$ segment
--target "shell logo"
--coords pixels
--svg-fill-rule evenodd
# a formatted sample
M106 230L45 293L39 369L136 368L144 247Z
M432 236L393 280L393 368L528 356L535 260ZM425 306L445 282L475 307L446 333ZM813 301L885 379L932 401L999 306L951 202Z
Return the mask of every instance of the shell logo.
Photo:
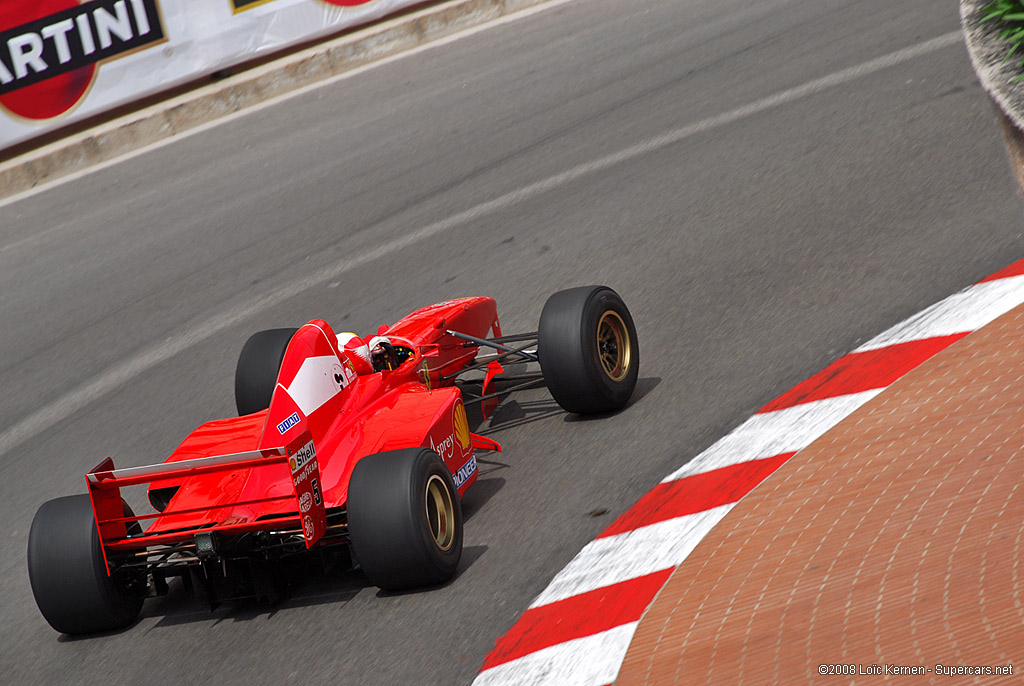
M467 450L470 445L470 434L466 412L462 401L457 401L453 410L453 424L454 434L463 451Z

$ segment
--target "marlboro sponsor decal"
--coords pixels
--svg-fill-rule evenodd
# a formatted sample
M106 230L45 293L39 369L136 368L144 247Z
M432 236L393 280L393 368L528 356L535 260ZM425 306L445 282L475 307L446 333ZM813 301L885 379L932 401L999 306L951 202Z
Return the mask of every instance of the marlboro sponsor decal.
M326 530L326 515L320 483L320 474L317 462L315 447L309 432L304 432L297 442L288 447L289 464L306 546L310 548L322 537Z

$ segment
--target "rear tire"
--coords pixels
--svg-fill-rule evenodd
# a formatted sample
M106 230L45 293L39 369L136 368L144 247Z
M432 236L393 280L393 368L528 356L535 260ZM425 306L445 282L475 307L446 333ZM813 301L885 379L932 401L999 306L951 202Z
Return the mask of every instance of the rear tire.
M622 299L614 290L603 286L587 286L560 291L549 297L542 311L538 333L538 355L545 383L555 400L564 410L582 414L608 412L620 409L628 402L636 386L639 364L639 346L634 322Z
M297 328L283 328L261 331L253 334L245 343L239 356L235 376L235 397L239 416L255 413L268 408L274 391L285 352L291 339L298 330Z
M463 544L463 518L460 501L453 478L437 454L426 448L413 448L380 453L363 458L355 465L350 482L347 509L352 551L370 582L387 592L438 584L453 578L460 560Z
M47 501L37 511L29 532L28 561L29 579L38 608L48 623L59 632L72 635L114 630L126 627L136 620L141 610L145 588L144 578L132 578L115 570L113 577L107 574L89 495L75 495ZM133 516L129 507L124 504L126 516ZM140 530L136 522L133 529Z

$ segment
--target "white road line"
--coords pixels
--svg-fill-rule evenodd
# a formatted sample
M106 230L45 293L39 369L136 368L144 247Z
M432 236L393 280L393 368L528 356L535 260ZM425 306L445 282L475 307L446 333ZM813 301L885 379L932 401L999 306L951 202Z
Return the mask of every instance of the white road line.
M639 622L632 622L601 633L569 641L546 648L480 673L471 686L602 686L613 682L619 671Z
M609 537L596 539L583 548L554 578L548 586L529 606L534 608L584 593L678 566L705 536L736 504L731 503L697 513L675 518Z
M980 328L1024 302L1024 276L1014 276L990 282L979 283L947 298L924 310L877 336L858 348L854 352L873 350L901 343L973 331Z
M764 98L752 103L683 127L529 185L463 211L358 255L346 259L257 297L247 305L231 307L207 321L136 354L12 425L0 434L0 454L5 453L147 370L259 312L312 288L328 283L344 273L419 243L446 231L469 224L483 217L508 208L585 177L680 142L687 138L740 120L928 54L959 42L961 33L954 31L888 54ZM153 149L169 143L161 143L147 149ZM120 160L145 152L141 150ZM226 121L220 120L209 128Z
M880 393L882 388L800 404L781 410L754 415L716 443L664 479L663 484L684 477L746 462L756 459L770 457L803 449L850 414Z
M352 69L315 83L295 89L211 121L194 127L90 167L44 183L0 201L0 208L129 160L205 132L227 123L277 105L288 100L360 75L383 66L447 45L508 23L514 22L569 3L576 0L550 0L542 4L532 6L410 49ZM79 135L87 139L93 133L85 132Z

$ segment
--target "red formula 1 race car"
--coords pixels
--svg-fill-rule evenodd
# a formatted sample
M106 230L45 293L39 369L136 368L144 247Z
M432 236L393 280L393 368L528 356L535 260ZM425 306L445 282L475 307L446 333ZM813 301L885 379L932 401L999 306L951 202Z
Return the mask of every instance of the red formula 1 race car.
M493 298L473 297L439 303L416 311L365 342L352 334L336 335L323 319L296 328L257 332L243 346L236 369L235 393L239 416L208 422L192 432L162 465L116 469L109 457L87 474L88 493L51 500L39 507L29 534L28 565L33 595L43 616L55 630L75 635L121 628L136 620L145 597L167 593L169 577L178 577L204 601L251 596L273 600L279 587L277 571L286 559L311 553L347 560L362 569L370 582L388 591L443 583L454 576L464 543L460 498L477 478L476 450L501 450L496 441L471 433L463 402L497 403L497 395L543 381L560 406L573 413L601 413L622 408L633 393L638 373L638 343L632 318L620 297L610 288L595 286L560 291L547 299L537 332L503 336ZM122 497L121 488L146 484L153 513L136 515ZM503 371L502 363L539 363L540 372L507 374L501 391L493 390ZM481 392L470 395L464 375L476 371Z

